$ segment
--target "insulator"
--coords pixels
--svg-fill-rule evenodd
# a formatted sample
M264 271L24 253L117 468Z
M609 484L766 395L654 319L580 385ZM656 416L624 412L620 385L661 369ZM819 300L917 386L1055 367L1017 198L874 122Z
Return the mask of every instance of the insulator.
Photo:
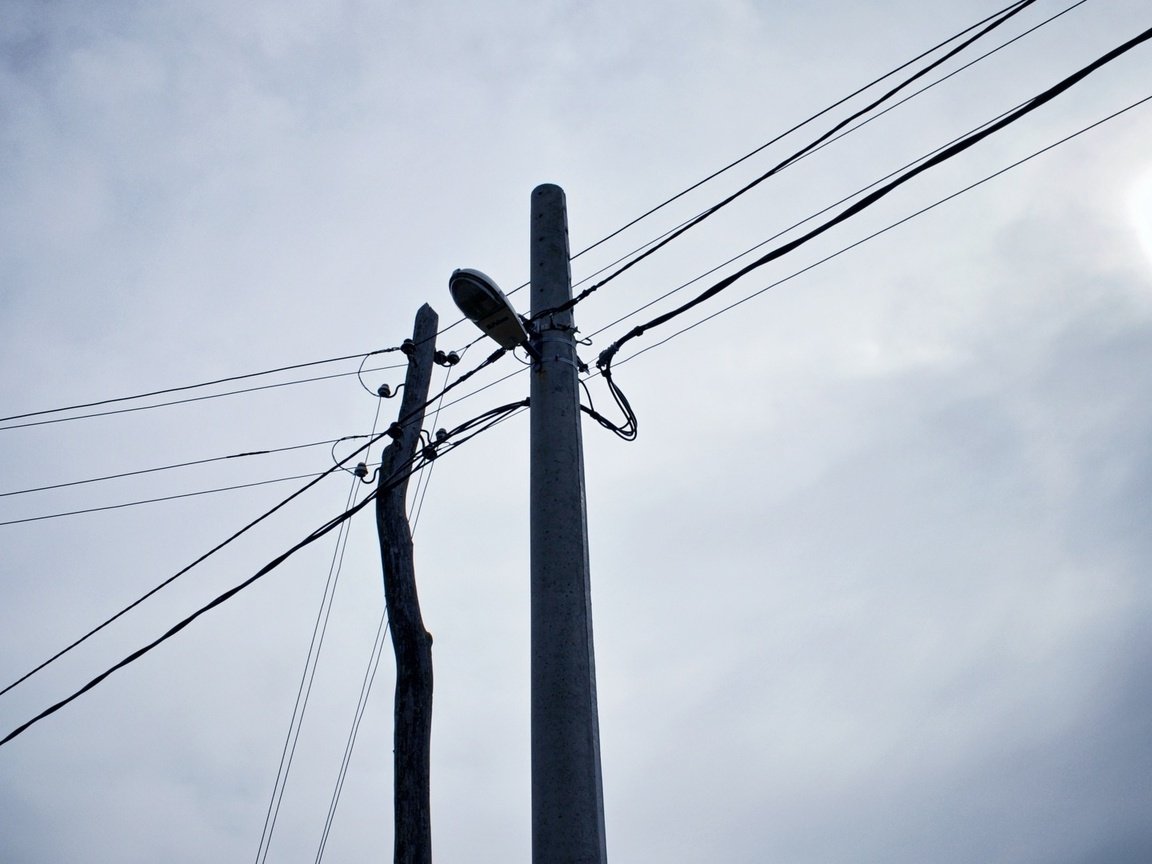
M435 434L435 439L437 444L441 444L448 440L449 435L446 429L442 428L437 430Z
M445 366L449 365L448 362L447 355L441 350L437 349L434 353L433 361L438 365Z
M377 391L378 395L383 398L389 398L393 395L393 391L387 383L380 385Z
M367 465L363 462L358 462L353 472L355 476L362 479L366 477L368 473Z
M400 347L401 352L410 357L415 351L415 343L409 338L405 338Z
M458 353L454 351L450 351L447 355L447 365L453 366L459 363L461 358Z
M429 461L434 460L438 455L437 451L434 445L429 444L424 446L422 450L422 454L425 459Z
M386 434L394 440L400 440L403 433L402 428L398 422L393 422L386 431Z

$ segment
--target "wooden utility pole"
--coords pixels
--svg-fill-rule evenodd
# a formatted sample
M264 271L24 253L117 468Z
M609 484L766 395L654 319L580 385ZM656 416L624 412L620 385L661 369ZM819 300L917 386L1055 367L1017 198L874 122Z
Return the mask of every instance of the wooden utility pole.
M531 202L531 307L535 326L531 344L536 356L531 379L531 469L530 473L532 854L534 864L605 864L606 850L592 622L588 544L575 331L572 311L548 312L572 299L565 194L557 185L542 185L533 190Z
M438 320L436 312L425 303L417 312L401 405L398 434L383 453L379 475L380 493L375 506L381 550L386 604L396 662L394 737L394 864L431 864L430 789L430 746L433 690L432 636L424 629L416 586L411 532L406 511L407 477L392 487L395 477L406 475L415 457L420 440L433 363Z

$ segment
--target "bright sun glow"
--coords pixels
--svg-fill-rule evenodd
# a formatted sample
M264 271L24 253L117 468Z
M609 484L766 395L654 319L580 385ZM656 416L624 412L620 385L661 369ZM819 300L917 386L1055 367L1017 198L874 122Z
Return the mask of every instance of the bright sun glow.
M1140 245L1152 265L1152 167L1143 171L1134 185L1130 197L1130 208L1133 219L1133 225Z

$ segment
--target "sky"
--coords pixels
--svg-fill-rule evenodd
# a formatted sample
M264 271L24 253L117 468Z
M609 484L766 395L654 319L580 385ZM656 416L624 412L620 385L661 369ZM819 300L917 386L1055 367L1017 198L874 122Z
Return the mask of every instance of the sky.
M1152 859L1152 587L1152 162L1150 102L805 272L792 275L1151 94L1152 45L1143 44L1027 117L621 351L613 371L640 420L636 442L583 426L608 856L617 862L1144 864ZM511 292L528 278L530 190L547 181L565 188L573 254L861 86L1002 7L989 1L512 3L3 1L0 14L0 411L6 417L337 357L351 359L174 395L199 396L276 383L284 386L81 420L75 411L0 422L0 493L367 433L394 420L398 405L370 392L403 376L402 355L361 356L400 344L424 301L455 325L446 279L455 267L479 267ZM262 834L322 598L333 600L266 861L316 861L384 601L377 542L368 510L352 521L342 555L332 534L0 749L0 862L262 861ZM436 670L431 782L434 855L439 862L529 861L528 421L520 414L435 462L415 527L417 577ZM353 449L346 441L1 498L0 687L8 684L287 497L303 479L35 521L12 521L322 472ZM1091 0L783 172L588 297L575 310L587 362L630 328L711 284L708 277L635 315L635 310L1029 98L1150 26L1144 2ZM0 699L4 735L255 571L369 490L339 472ZM391 854L391 647L385 646L322 853L325 861L382 860ZM577 283L730 194L843 119L859 99L822 117L571 262ZM425 428L450 427L528 392L524 365L510 355L456 389ZM1072 5L1040 0L924 81L929 82ZM433 392L491 353L480 341L454 370L435 369ZM439 335L440 348L462 350L479 334L465 321ZM601 378L586 380L597 410L617 417Z

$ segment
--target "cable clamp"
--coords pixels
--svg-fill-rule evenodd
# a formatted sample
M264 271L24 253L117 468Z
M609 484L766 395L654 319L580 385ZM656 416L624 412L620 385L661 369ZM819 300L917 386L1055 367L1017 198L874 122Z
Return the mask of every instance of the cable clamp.
M534 319L532 323L535 325L534 330L538 335L548 331L555 331L574 334L579 331L573 324L556 324L554 314L550 312L547 316L547 326L540 326L536 323L542 319Z
M587 371L587 367L583 364L573 360L570 358L561 356L557 354L549 358L541 358L541 361L549 359L553 362L569 365L576 369L578 373Z

